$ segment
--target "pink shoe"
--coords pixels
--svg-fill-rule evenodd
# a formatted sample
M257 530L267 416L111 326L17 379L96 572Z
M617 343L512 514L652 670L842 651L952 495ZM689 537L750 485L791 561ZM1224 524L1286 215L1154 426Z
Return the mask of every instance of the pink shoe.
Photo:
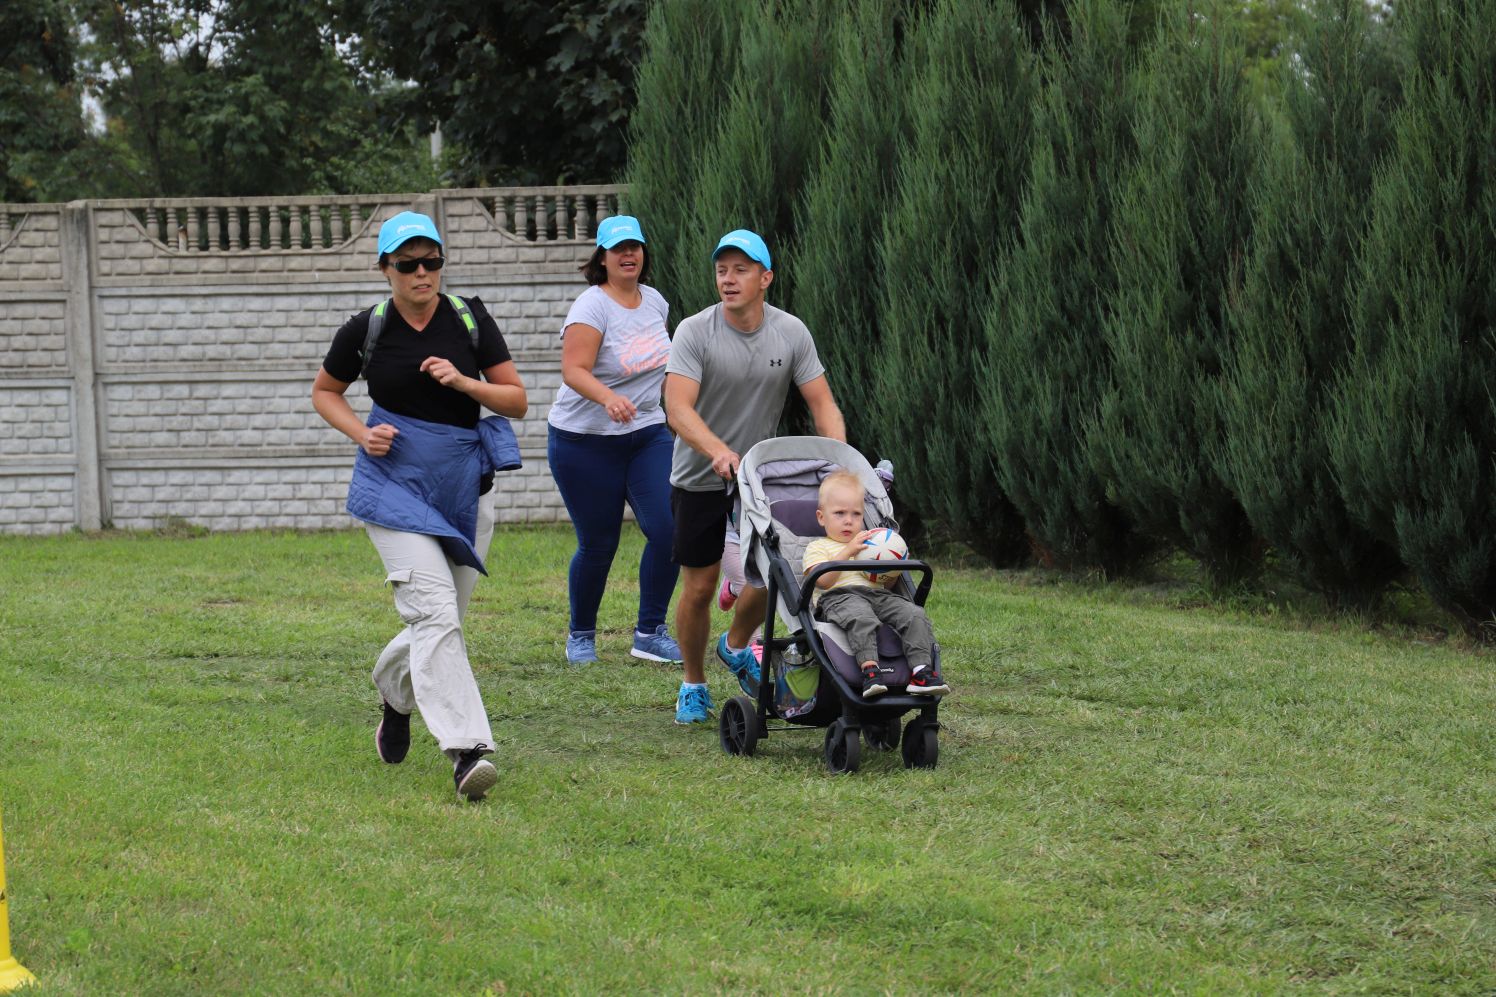
M737 593L733 592L728 578L724 577L718 594L718 606L723 612L731 610L738 597Z

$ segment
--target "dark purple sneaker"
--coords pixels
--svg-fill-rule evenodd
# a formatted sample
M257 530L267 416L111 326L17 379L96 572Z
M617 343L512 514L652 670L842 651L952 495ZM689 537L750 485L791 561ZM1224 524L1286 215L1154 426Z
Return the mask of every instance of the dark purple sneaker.
M939 669L938 665L932 663L914 674L909 681L906 690L908 694L915 695L942 696L950 692L950 688L944 681Z
M479 745L473 749L459 753L454 766L454 781L458 795L470 801L480 801L498 781L498 774L494 765L482 757L488 750L487 745Z
M407 754L410 744L410 715L398 712L386 702L383 706L383 715L375 733L377 753L382 761L389 764L397 764L403 761Z

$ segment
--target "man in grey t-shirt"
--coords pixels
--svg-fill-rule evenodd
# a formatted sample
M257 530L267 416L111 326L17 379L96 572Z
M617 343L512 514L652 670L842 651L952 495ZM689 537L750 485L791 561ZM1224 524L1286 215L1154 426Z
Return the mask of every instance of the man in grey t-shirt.
M820 435L845 442L845 428L809 332L800 320L763 300L774 277L768 248L757 234L738 229L723 236L712 256L720 302L682 321L675 334L666 374L665 403L669 426L677 433L671 474L675 557L681 568L681 592L677 606L676 633L686 670L677 707L677 723L706 722L711 703L706 691L704 660L710 625L710 604L716 593L727 518L733 504L724 487L736 474L742 453L774 433L791 384L800 390ZM738 599L730 629L718 639L717 655L749 692L756 690L760 666L747 646L766 613L766 592L749 586Z

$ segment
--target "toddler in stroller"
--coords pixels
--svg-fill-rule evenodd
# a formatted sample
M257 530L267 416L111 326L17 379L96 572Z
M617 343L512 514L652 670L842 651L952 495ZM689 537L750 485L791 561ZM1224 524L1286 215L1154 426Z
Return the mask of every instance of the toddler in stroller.
M859 658L867 660L865 645L859 649L838 624L817 618L812 603L820 578L833 573L867 571L868 563L826 559L802 571L807 545L826 534L817 514L822 480L843 471L861 486L865 525L896 529L891 502L878 475L858 451L846 444L820 437L781 437L760 442L743 457L737 479L743 569L748 583L768 589L763 627L763 681L744 686L747 693L727 701L718 715L721 746L730 754L753 755L762 736L796 727L825 728L825 761L834 774L858 769L862 743L879 752L902 747L906 767L934 768L938 754L939 646L931 642L927 679L934 679L927 692L909 692L913 663L897 633L887 626L877 626L875 661L883 691L866 698ZM915 608L923 605L932 585L933 570L921 560L879 561L879 570L901 572L890 589ZM840 553L847 543L832 536L833 553ZM918 712L901 730L903 715Z
M950 691L933 659L934 633L924 608L890 590L901 576L896 572L882 572L882 583L874 583L864 571L846 570L822 573L816 579L813 600L816 618L838 625L846 633L862 676L862 695L867 700L887 692L894 668L879 663L877 632L880 625L889 626L900 636L911 672L906 689L913 695L942 695ZM809 573L818 563L855 560L866 539L878 530L864 530L865 490L855 474L837 470L821 481L816 517L826 536L809 542L803 558L804 572Z

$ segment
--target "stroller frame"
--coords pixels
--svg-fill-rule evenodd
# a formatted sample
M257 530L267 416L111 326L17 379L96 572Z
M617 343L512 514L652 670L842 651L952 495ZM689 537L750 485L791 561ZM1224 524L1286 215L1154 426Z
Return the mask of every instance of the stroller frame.
M812 600L818 578L830 572L868 569L866 561L831 561L818 564L803 578L797 577L781 547L782 536L772 521L745 532L743 554L747 568L751 548L761 547L765 556L762 574L767 591L758 695L734 695L719 712L719 741L728 754L751 756L770 732L826 727L823 754L828 770L835 775L855 772L860 766L862 742L878 752L901 746L905 768L933 768L938 761L939 699L891 692L869 701L834 665L816 629ZM774 704L775 664L787 649L799 645L816 663L821 682L814 709L794 717L782 717ZM879 561L879 569L905 573L896 584L918 605L923 606L933 585L933 568L921 559ZM841 467L867 478L874 474L861 454L845 444L816 437L771 439L749 451L745 464L766 444L793 445L800 440L812 441ZM776 624L782 612L800 626L800 632L776 637ZM883 513L877 525L897 528L890 514ZM881 483L877 483L877 498L890 510ZM919 711L900 731L902 717L911 710ZM921 575L917 588L910 582L910 573Z

